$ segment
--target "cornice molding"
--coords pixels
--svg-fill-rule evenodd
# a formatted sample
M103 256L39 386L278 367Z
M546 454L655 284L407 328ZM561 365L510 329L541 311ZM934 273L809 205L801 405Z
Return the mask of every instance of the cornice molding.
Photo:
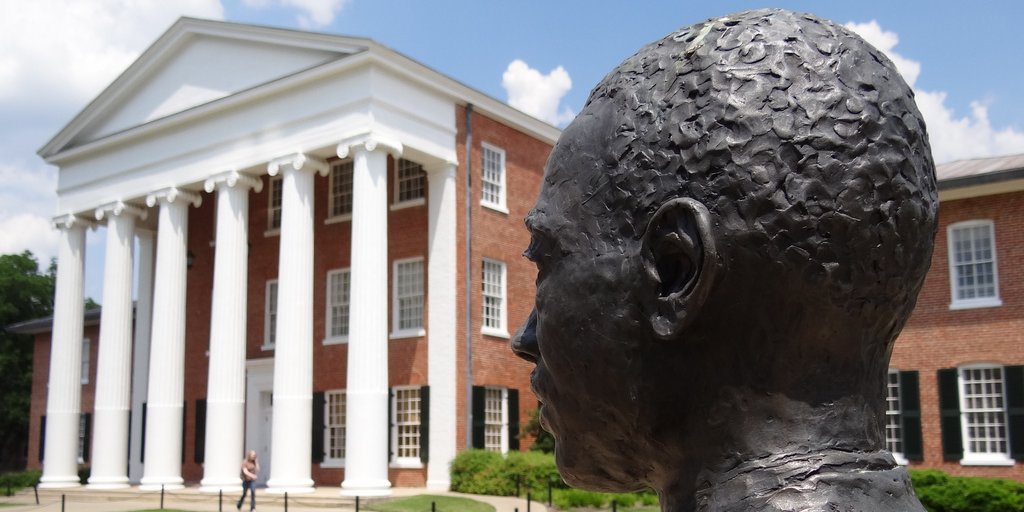
M307 170L318 173L322 176L326 176L330 170L330 166L323 160L300 152L292 155L274 159L267 165L267 171L270 176L277 176L281 171L282 167L289 166L296 171Z
M51 221L54 229L70 229L74 227L80 227L94 229L96 228L96 223L86 218L73 214L66 214L53 217Z
M347 136L343 138L336 148L336 153L339 158L347 158L354 150L365 149L366 151L373 152L379 149L389 154L396 159L401 158L403 151L403 145L399 139L377 129L371 129L361 133Z
M147 206L152 207L156 205L158 201L169 203L173 203L179 199L189 202L195 207L201 206L202 199L200 195L192 192L180 189L176 187L169 187L152 193L147 196L145 201Z
M231 188L238 186L250 188L257 193L262 192L262 181L255 177L240 173L235 170L231 170L214 175L205 180L204 185L204 190L210 194L219 186L224 186Z
M141 220L147 219L147 210L132 204L126 203L120 200L117 200L100 206L95 209L95 217L97 221L102 221L105 217L110 216L131 215L136 217Z

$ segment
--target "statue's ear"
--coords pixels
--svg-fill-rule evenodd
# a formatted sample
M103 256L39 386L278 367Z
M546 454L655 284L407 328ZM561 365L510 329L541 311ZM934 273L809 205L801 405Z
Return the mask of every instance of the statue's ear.
M655 333L662 339L672 339L678 336L694 319L705 302L716 279L719 268L719 260L711 227L711 215L704 205L690 198L677 198L664 203L653 216L643 236L642 249L644 269L651 279L654 294L649 312L649 320Z

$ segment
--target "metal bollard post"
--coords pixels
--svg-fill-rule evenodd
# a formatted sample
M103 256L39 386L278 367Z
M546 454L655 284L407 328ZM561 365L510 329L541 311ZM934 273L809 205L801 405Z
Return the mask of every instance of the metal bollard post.
M284 495L284 512L288 512L288 492L285 492Z
M34 490L36 505L39 505L38 484L37 484L33 486Z
M437 502L433 501L431 503L431 512L436 512L436 503Z
M527 495L527 505L526 512L530 512L531 508L531 503L532 497L530 492L528 490Z
M547 487L547 504L549 507L552 506L552 492L553 482L549 481Z
M165 490L164 485L161 485L160 504L160 509L163 510L164 508L164 494Z
M223 489L219 489L218 508L218 512L222 512L223 498Z
M612 503L612 512L617 512L617 500L613 499L611 505Z
M61 512L64 512L65 508L65 496L63 493L61 496Z
M355 499L355 512L359 512L360 508L360 500L359 496L356 496Z

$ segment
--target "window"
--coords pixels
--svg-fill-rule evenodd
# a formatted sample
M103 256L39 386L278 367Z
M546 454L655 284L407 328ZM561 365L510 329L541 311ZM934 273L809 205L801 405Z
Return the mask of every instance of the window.
M324 464L343 465L345 457L346 429L346 394L344 390L325 392L324 410L325 426L324 432L325 438L324 442L325 452Z
M507 213L505 195L505 185L506 181L505 172L505 152L501 149L484 143L482 147L483 157L481 203L484 206Z
M80 380L81 384L88 384L90 379L90 364L91 354L90 347L91 343L89 338L83 338L81 346L81 369Z
M887 449L895 455L903 453L903 439L901 415L900 390L900 372L889 370L888 375L886 405L886 417L885 436Z
M500 388L486 388L485 403L485 421L484 448L489 451L508 453L507 390Z
M425 174L421 164L405 159L399 159L396 166L395 193L394 204L409 203L410 205L423 204L425 195Z
M273 231L279 230L281 225L283 188L283 178L281 174L269 178L269 189L268 193L269 197L268 216L268 230Z
M86 464L88 457L88 443L90 442L89 435L89 427L90 413L80 413L78 453L78 464Z
M959 370L964 459L996 462L1009 460L1009 451L1003 373L1003 368L998 366L963 367Z
M325 343L337 343L346 341L349 333L350 276L349 270L334 270L327 273L327 280L326 301L327 305L326 316L326 338Z
M961 222L948 227L950 276L952 297L951 309L1000 306L1002 304L999 297L993 223L987 220Z
M399 260L394 263L393 330L393 336L397 337L412 336L421 336L423 332L423 293L424 289L423 258L408 260Z
M353 206L353 163L350 161L332 163L329 179L328 218L332 219L343 220L350 218Z
M420 455L420 441L421 399L419 387L398 387L393 389L392 412L393 423L392 436L392 444L394 451L393 461L399 464L407 463L417 465L421 464Z
M265 332L263 349L268 350L273 349L276 341L276 333L278 301L278 280L271 280L267 282L266 289Z
M506 298L505 294L506 284L506 267L504 263L492 260L484 259L482 263L482 333L502 337L508 337L506 322Z

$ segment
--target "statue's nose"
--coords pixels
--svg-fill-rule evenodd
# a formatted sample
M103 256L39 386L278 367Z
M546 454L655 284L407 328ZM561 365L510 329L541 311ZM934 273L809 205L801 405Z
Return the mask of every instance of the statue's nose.
M536 334L536 322L537 317L536 308L531 312L527 320L519 329L513 337L510 343L511 350L518 356L528 361L536 363L539 358L539 352Z

